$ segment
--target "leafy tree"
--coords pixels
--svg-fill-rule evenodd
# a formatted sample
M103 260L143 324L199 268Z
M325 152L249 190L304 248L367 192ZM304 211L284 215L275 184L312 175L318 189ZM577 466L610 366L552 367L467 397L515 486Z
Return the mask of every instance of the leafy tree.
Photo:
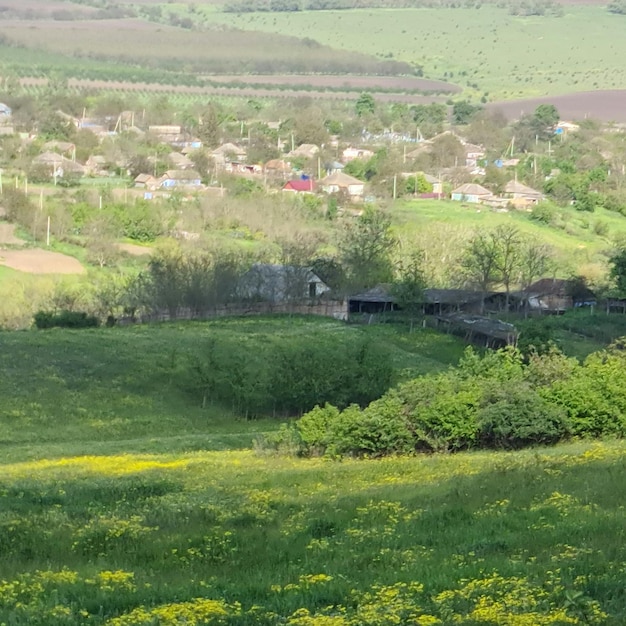
M346 226L338 245L340 254L340 258L346 270L348 280L352 288L359 288L372 287L380 283L392 282L393 274L391 255L397 243L395 236L391 233L391 220L383 211L368 204L360 217Z
M356 102L355 107L355 111L358 117L362 117L374 114L376 107L376 103L373 96L368 93L362 93Z
M500 277L498 271L499 255L500 251L496 240L491 233L477 232L473 237L467 247L461 260L461 270L466 282L479 288L482 294L481 305L481 313L483 313L485 297L490 288L499 281Z
M509 225L501 225L496 228L491 235L494 241L497 253L495 259L495 269L497 273L499 281L504 285L506 294L505 307L505 311L509 308L511 284L518 281L522 256L522 240L519 231L515 226Z
M537 124L544 128L551 129L551 130L556 126L560 119L560 115L558 110L554 105L548 104L541 104L534 110L533 117Z
M421 311L424 300L424 290L426 286L426 281L423 269L423 253L419 250L411 252L407 257L401 259L398 270L398 274L392 285L392 295L395 296L398 306L409 315L411 332L412 332L415 318Z
M452 107L452 120L455 125L464 125L469 124L472 118L477 112L481 110L481 106L471 104L468 100L455 102Z

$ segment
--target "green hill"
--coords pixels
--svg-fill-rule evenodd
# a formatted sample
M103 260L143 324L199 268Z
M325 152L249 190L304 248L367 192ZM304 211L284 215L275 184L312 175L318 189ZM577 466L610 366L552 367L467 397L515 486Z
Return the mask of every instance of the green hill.
M253 363L255 350L266 356L272 344L331 341L343 350L364 337L390 349L396 379L443 368L457 359L463 347L452 338L427 331L405 333L390 327L354 327L330 320L286 317L246 319L91 330L0 333L0 384L0 624L48 626L100 625L115 626L243 625L338 626L409 624L513 625L623 624L626 617L623 572L626 556L623 483L626 478L624 442L578 442L549 449L360 460L303 459L251 449L260 432L275 430L279 420L243 420L219 405L202 408L198 393L180 384L190 358L210 345L245 346Z

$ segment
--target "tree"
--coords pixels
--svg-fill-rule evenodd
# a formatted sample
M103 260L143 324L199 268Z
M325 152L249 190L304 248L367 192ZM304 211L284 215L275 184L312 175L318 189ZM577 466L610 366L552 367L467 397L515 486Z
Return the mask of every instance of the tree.
M354 222L346 226L339 244L340 258L346 269L348 280L352 288L364 288L391 281L393 276L391 254L397 243L395 236L391 233L391 220L384 212L375 207L368 205L361 216Z
M412 333L415 318L421 310L424 300L424 290L426 286L426 282L423 267L424 254L419 249L411 252L408 256L400 261L399 265L397 278L394 280L391 293L396 299L398 306L409 315L410 323L410 330Z
M362 93L356 102L355 106L355 110L358 117L362 117L374 114L376 107L376 103L373 96L368 93Z
M498 268L498 260L499 250L495 238L489 233L477 232L472 239L467 247L461 260L461 269L466 282L479 288L482 294L481 301L481 314L484 310L485 296L491 286L499 281Z
M520 263L520 280L522 289L526 290L535 280L543 276L551 270L553 262L553 250L548 245L528 239L523 242Z
M552 130L558 123L560 119L560 115L558 110L554 105L548 104L541 104L534 111L533 117L537 124L545 129L549 129Z
M522 241L519 231L515 226L509 225L501 225L496 228L491 235L494 242L497 253L495 259L495 269L498 275L500 282L504 285L506 294L505 298L505 311L509 309L511 283L518 282L521 263Z
M626 296L626 248L621 248L614 253L610 258L610 277L614 282L620 296Z
M210 148L216 148L220 142L220 122L217 109L214 105L209 104L203 112L200 118L197 131L198 137L202 140L204 145Z
M482 106L472 105L469 101L465 100L464 101L454 102L452 109L452 120L455 125L464 125L468 124L476 113L481 110Z

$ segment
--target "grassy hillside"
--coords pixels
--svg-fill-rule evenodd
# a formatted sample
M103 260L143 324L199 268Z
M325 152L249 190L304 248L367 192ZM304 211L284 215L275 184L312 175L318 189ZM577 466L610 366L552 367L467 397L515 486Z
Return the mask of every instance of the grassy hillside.
M555 254L557 275L565 277L572 274L582 274L594 281L604 281L607 268L607 259L616 244L626 236L626 219L617 213L600 209L593 213L581 212L571 208L557 209L551 224L534 221L529 213L518 211L502 213L474 205L448 201L413 201L396 203L392 209L395 231L405 241L414 242L425 251L428 270L432 282L444 284L455 279L455 261L462 252L464 246L476 229L491 229L503 224L513 224L524 234L551 247Z
M209 352L211 340L247 346L250 351L260 351L270 343L288 342L292 336L315 343L326 337L344 343L362 335L390 347L397 378L441 369L457 362L463 350L463 344L454 338L427 330L411 334L390 328L352 326L322 318L276 317L271 319L246 318L197 323L170 324L77 331L0 332L0 445L19 444L36 456L41 453L41 444L73 442L75 453L87 453L95 445L104 450L145 450L145 438L177 437L180 443L166 444L188 449L240 445L249 445L255 432L276 427L276 422L257 421L251 429L227 408L210 405L202 409L202 394L193 390L188 371L190 359Z
M425 332L406 334L383 327L349 327L331 320L300 318L265 319L260 318L83 331L0 333L0 551L0 622L17 626L158 626L195 625L383 626L393 624L551 626L570 624L622 625L626 619L626 600L623 587L625 506L626 444L578 442L550 449L334 462L329 460L274 456L250 449L260 432L276 428L276 421L245 422L221 409L204 409L172 383L179 363L212 336L243 343L250 350L297 336L313 341L325 335L339 342L356 333L390 345L399 375L439 369L458 358L460 347L453 339Z
M620 60L626 52L626 42L622 36L623 17L608 13L604 6L565 6L565 15L559 18L537 17L524 18L511 16L506 10L484 3L479 9L374 9L238 15L210 12L207 18L245 29L287 34L303 32L320 43L388 58L422 64L427 77L447 79L477 94L488 93L490 101L597 89L621 88L624 84L625 70Z

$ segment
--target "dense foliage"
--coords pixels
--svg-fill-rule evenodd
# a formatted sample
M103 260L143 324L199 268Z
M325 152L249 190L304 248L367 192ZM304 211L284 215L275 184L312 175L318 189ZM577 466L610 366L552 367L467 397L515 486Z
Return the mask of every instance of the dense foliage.
M590 355L582 364L553 349L542 355L533 352L526 360L518 351L509 349L488 353L482 357L469 349L457 368L438 374L424 376L399 385L364 409L353 406L341 411L329 404L317 407L298 421L293 430L285 429L281 436L297 445L301 454L376 456L397 453L452 451L483 447L511 449L538 444L551 444L570 437L624 436L626 432L626 395L622 381L626 358L622 343L618 342L606 350Z

